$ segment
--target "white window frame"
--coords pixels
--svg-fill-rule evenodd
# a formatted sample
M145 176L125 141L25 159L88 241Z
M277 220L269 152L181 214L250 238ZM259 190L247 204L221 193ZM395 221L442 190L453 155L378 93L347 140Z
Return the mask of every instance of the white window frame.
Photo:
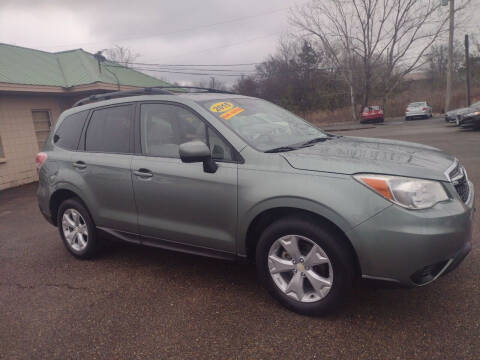
M38 144L38 140L37 131L35 128L35 120L33 116L33 113L36 112L44 112L48 113L48 117L49 129L48 131L50 131L52 127L52 120L51 109L41 108L37 109L31 109L32 119L32 123L33 121L35 135L37 140L37 144ZM39 145L39 151L41 151L41 147Z

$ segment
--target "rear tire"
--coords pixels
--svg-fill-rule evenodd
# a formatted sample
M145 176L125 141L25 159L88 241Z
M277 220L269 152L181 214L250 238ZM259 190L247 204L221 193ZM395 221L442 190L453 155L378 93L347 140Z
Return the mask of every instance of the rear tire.
M75 198L70 198L61 203L57 216L57 222L60 235L68 251L77 258L82 259L90 259L99 253L101 249L101 242L96 233L96 227L88 211L80 200Z
M335 232L320 224L313 218L288 217L276 221L265 229L260 238L256 250L256 263L258 277L271 295L285 307L295 312L306 315L324 315L332 312L342 303L352 286L354 275L354 258L349 247ZM298 249L297 255L292 255L295 248Z
M407 115L405 118L405 121L408 121L410 119Z

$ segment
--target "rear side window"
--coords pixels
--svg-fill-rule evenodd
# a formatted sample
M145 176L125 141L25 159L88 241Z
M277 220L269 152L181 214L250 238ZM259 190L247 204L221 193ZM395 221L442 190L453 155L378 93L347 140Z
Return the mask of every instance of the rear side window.
M92 152L115 153L130 153L130 142L133 118L133 105L127 105L125 106L118 106L95 110L92 115L86 133L85 146L85 150Z
M78 145L82 130L85 123L88 111L83 111L71 115L65 118L60 125L55 134L53 140L56 145L64 149L71 150L76 150Z

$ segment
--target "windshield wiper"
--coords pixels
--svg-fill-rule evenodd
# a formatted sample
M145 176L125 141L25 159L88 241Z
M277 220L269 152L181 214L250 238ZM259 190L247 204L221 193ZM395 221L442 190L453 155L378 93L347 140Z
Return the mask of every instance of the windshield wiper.
M341 136L329 134L325 134L328 136L324 137L318 137L310 140L304 143L291 145L287 146L283 146L275 148L265 151L265 153L269 153L284 152L296 150L307 147L312 146L316 143L323 142L327 140L329 140L333 138L337 138L341 137Z
M309 140L301 145L302 147L315 144L316 143L323 142L327 140L329 140L333 137L320 137Z
M280 147L279 147L271 149L264 151L266 153L271 153L286 152L295 150L299 149L298 147L288 146L282 146Z

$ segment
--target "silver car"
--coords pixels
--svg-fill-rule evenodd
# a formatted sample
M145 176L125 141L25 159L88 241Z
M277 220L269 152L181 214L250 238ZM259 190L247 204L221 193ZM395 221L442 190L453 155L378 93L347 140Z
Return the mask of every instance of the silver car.
M193 93L174 93L167 89L153 88L90 97L61 114L36 161L39 172L38 199L40 210L48 221L57 227L66 249L77 258L90 258L98 253L106 236L133 243L229 260L242 259L256 263L258 277L272 295L286 307L303 314L327 314L340 304L357 278L371 279L412 287L426 285L455 268L470 251L474 190L465 170L456 158L430 146L400 141L340 136L327 133L283 109L264 100L206 89Z
M430 118L433 116L432 113L432 107L425 101L421 101L423 102L418 102L410 103L407 107L405 113L405 120L409 120L417 118Z

